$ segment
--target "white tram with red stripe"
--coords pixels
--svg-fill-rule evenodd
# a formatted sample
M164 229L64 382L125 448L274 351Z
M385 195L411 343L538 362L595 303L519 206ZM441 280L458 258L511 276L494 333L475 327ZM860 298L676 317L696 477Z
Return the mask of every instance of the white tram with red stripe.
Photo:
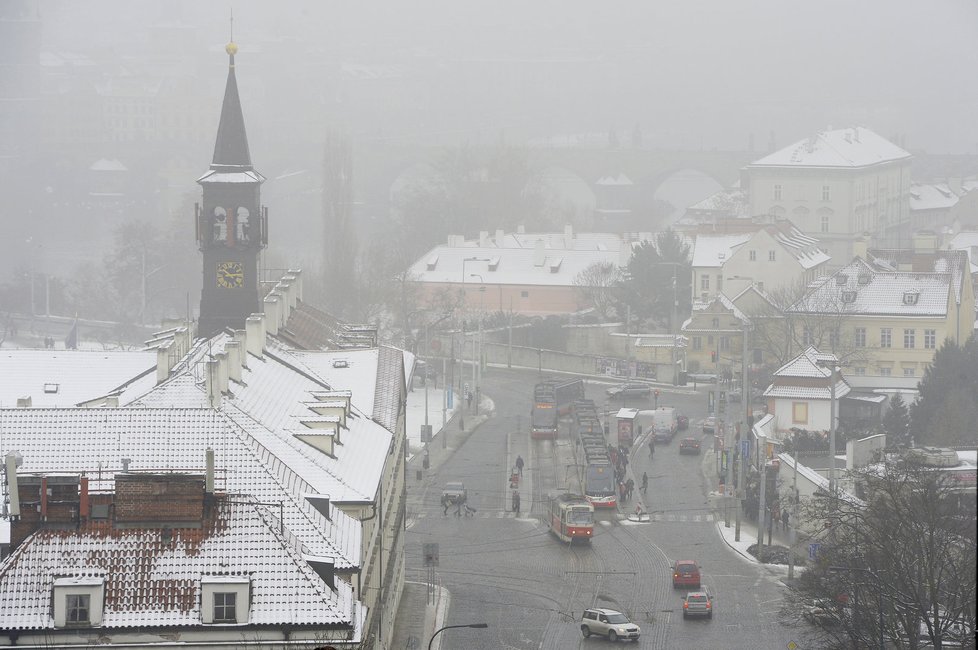
M591 542L594 530L594 507L584 496L567 493L550 495L549 504L549 529L562 541L572 543L576 540Z

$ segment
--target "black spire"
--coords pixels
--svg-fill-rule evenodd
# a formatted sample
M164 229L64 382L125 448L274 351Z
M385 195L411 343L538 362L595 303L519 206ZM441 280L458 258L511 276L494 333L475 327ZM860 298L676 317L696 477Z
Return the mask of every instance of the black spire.
M232 167L235 171L252 169L252 165L236 80L234 58L237 48L236 44L232 41L225 47L229 57L229 69L211 169Z

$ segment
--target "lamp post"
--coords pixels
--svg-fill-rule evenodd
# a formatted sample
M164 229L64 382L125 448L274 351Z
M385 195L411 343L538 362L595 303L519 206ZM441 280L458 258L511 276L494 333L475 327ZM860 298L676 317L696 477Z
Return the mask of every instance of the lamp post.
M434 640L437 635L447 629L462 628L469 628L484 629L489 627L488 623L475 623L471 624L465 624L444 626L435 631L429 641L428 650L432 650L432 645Z
M484 303L484 299L486 288L483 276L479 274L470 274L470 277L478 278L482 286L479 287L480 295L480 307L478 327L478 357L476 366L474 370L475 398L475 414L478 415L481 396L481 380L483 360L483 346L484 342L483 333Z
M816 363L821 367L830 369L830 422L829 443L830 463L828 481L829 479L829 492L834 500L836 493L835 464L836 446L836 419L837 401L836 392L837 374L841 369L840 364L834 356L829 359L820 360Z
M870 574L874 578L877 595L878 619L879 646L880 650L885 650L884 614L883 605L883 586L878 572L871 568L866 567L844 566L831 566L827 568L832 572L847 572L856 571Z
M488 258L473 257L462 258L461 270L462 274L461 279L463 304L462 333L460 359L459 386L459 393L461 400L465 399L462 389L464 374L465 332L464 317L464 310L468 302L465 290L465 267L468 262L490 262ZM464 402L460 402L459 411L460 416L459 425L459 429L464 429L464 411L465 407Z
M748 358L749 350L748 336L752 328L750 321L745 316L742 322L743 326L742 333L742 357L741 396L743 408L741 433L739 449L735 450L735 455L739 453L737 489L737 505L735 525L735 541L740 541L741 517L740 496L745 488L745 456L742 452L743 440L750 440L751 432L751 425L750 418L752 394L749 377L749 362ZM740 276L731 276L727 280L749 280L752 287L755 283L754 277Z

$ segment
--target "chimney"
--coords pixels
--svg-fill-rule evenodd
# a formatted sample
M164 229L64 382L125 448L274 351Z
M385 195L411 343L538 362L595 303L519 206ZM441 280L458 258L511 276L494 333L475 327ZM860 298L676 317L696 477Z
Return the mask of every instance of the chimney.
M207 447L205 455L206 464L205 493L208 495L213 495L214 491L214 452L211 447Z
M239 343L239 364L241 368L248 368L248 363L247 354L248 350L247 345L247 332L243 329L233 330L233 342Z
M479 247L484 248L489 246L489 231L479 231Z
M303 300L303 294L302 271L299 269L288 269L288 275L295 277L295 283L296 299L299 301Z
M219 408L221 401L221 397L218 362L214 359L210 359L205 362L205 388L209 407L215 409Z
M520 234L525 234L525 225L521 224L517 226L517 233Z
M20 497L18 483L17 469L22 463L22 458L17 451L12 451L7 454L5 459L7 488L7 493L9 496L9 514L13 517L19 517L21 513L20 510Z
M229 388L228 381L228 355L226 351L222 351L214 354L215 361L217 362L217 388L222 393L227 393Z
M79 514L79 518L87 519L89 515L90 504L89 499L89 479L85 476L80 476L80 483Z
M868 254L868 248L866 239L863 237L857 237L853 239L852 248L852 253L854 257L859 257L865 260Z
M297 305L298 300L297 281L294 275L285 275L282 279L282 284L286 287L291 309L295 309Z
M504 242L505 236L505 231L502 229L496 229L495 234L495 243L497 248L502 247Z
M227 354L227 359L228 379L238 383L242 383L242 344L235 340L225 343L225 350Z
M546 252L545 245L542 239L538 239L535 243L533 255L533 262L534 266L539 267L543 266L545 264L546 256Z
M573 228L572 224L565 224L564 229L565 248L572 249L574 245L572 245L574 237Z
M293 305L289 297L288 287L283 283L279 282L276 288L271 294L278 296L280 309L279 312L279 327L285 327L290 317Z
M264 318L263 314L252 314L246 320L246 330L247 334L246 341L246 347L247 353L256 357L262 360L265 344ZM247 362L243 365L247 366Z
M148 526L158 526L162 523L181 523L186 525L203 520L204 504L205 478L197 475L171 473L163 474L139 474L116 474L114 503L116 523L139 522Z
M161 384L168 378L171 369L170 364L170 348L174 346L172 340L160 344L156 349L157 353L156 370L156 385Z
M17 408L28 408L32 406L32 396L23 396L17 398Z
M921 230L916 232L912 236L912 249L913 253L934 253L937 249L937 237L935 232L930 230Z
M278 334L279 320L279 299L274 293L265 297L263 302L265 318L264 317L265 328L268 334L274 336Z

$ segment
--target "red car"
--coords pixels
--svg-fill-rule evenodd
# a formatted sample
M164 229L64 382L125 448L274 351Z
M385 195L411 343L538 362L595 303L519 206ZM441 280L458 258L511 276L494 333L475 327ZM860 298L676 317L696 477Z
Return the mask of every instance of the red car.
M679 451L680 454L700 454L700 443L698 439L689 437L684 439L680 442Z
M699 589L701 585L701 581L700 570L696 562L692 560L677 560L673 566L673 588L688 587Z

